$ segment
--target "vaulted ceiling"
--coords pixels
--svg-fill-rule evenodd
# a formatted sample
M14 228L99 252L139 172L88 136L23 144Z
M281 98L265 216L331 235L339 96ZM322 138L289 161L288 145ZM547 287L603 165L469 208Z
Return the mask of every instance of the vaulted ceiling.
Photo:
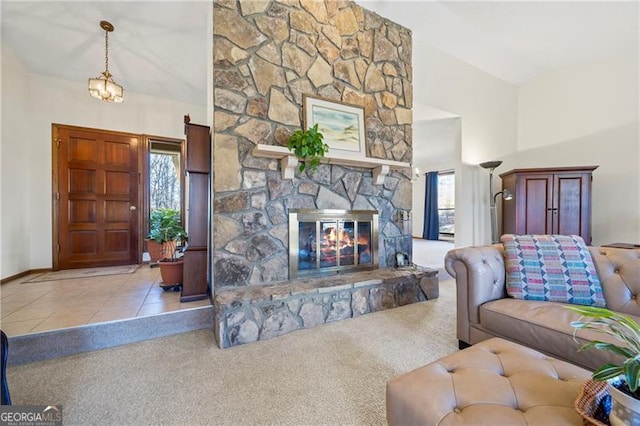
M109 57L110 69L116 81L124 86L125 90L173 99L202 105L206 105L209 49L207 28L210 24L212 1L140 1L122 2L1 1L1 38L16 54L30 72L77 81L96 76L104 70L104 32L99 26L99 20L109 20L116 27L109 39ZM487 1L418 1L362 0L358 4L413 30L414 75L421 74L419 58L421 47L426 43L515 85L519 85L551 69L623 53L638 54L639 9L636 1L573 1L513 1L509 2ZM415 103L420 104L420 91L414 89Z
M207 27L212 16L212 3L205 1L34 1L1 1L2 39L15 53L30 72L69 80L84 81L103 72L105 65L105 33L98 24L103 19L112 23L116 30L109 35L109 69L116 82L124 86L125 94L129 91L203 105L207 104L207 63L212 54L207 49Z

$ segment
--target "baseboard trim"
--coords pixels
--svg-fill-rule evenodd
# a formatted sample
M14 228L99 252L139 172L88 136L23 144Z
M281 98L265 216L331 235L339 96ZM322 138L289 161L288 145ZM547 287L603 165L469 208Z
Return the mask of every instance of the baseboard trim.
M9 351L8 364L14 366L97 350L202 329L213 329L213 306L204 306L195 308L164 313L156 315L86 325L17 336L9 337Z
M6 278L0 279L0 285L2 285L14 280L20 278L27 276L31 274L40 273L50 272L54 269L50 268L38 268L40 269L35 269L29 270L10 276Z

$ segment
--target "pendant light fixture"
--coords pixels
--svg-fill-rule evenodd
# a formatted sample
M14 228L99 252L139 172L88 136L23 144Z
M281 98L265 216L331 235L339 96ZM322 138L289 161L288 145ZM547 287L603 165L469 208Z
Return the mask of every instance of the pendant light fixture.
M113 79L108 67L108 38L109 32L114 32L114 27L109 21L100 21L100 26L105 32L105 71L95 78L90 78L88 81L88 89L91 96L109 102L114 102L119 103L123 102L123 87L117 84Z

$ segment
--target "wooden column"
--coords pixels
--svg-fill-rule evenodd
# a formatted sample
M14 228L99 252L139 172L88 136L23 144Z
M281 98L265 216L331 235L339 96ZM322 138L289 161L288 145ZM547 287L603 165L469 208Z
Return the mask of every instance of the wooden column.
M189 184L187 230L189 234L188 246L184 254L184 272L183 283L180 301L185 302L203 299L208 297L208 261L210 201L211 142L209 127L190 123L189 117L185 115L186 155L186 167L185 171L188 175Z

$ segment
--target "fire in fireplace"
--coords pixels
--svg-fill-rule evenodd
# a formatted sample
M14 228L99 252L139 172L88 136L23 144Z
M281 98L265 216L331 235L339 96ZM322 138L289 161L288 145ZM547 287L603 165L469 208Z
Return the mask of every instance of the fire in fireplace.
M378 215L378 211L352 210L291 210L289 214L289 266L290 278L307 275L318 275L328 273L338 273L342 271L373 269L377 268Z

